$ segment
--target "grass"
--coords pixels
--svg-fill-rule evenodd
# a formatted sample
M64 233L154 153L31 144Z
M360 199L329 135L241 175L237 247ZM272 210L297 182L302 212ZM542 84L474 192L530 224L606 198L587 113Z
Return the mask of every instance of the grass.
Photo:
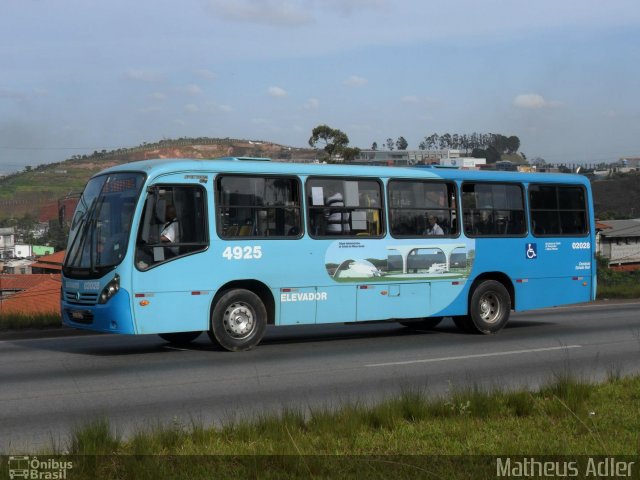
M112 429L105 418L76 429L66 448L53 448L58 454L64 449L68 455L98 455L79 458L80 468L74 471L74 478L209 478L214 470L217 478L390 478L471 478L495 478L495 456L525 456L638 455L640 377L622 378L614 372L606 383L596 385L562 374L536 392L487 390L476 387L455 390L447 397L431 398L419 392L407 392L373 407L357 404L348 404L337 410L327 408L285 409L278 415L265 414L253 420L235 421L220 427L206 427L195 421L186 426L176 422L166 426L157 425L124 438Z
M628 283L630 284L616 285L602 285L598 284L597 293L597 299L627 299L640 298L640 283Z
M0 331L26 329L31 329L57 327L61 327L61 316L57 313L53 313L33 314L29 315L14 313L4 313L0 315Z

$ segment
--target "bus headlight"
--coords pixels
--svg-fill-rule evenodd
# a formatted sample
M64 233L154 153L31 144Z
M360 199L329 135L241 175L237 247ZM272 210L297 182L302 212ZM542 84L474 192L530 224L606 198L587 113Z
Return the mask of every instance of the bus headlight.
M120 278L117 273L112 280L105 286L100 295L98 302L100 304L105 304L119 291L120 287Z

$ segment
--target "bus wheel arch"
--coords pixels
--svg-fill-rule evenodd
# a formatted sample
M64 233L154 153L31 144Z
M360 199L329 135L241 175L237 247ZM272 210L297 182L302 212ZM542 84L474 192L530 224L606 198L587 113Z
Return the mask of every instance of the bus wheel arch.
M502 329L507 322L511 311L515 306L515 296L513 284L507 276L500 272L488 272L477 277L473 282L469 291L468 304L468 315L454 318L454 321L459 328L465 331L487 334L495 333Z
M228 290L237 289L243 289L248 290L256 294L262 301L267 311L267 325L275 325L275 300L271 291L267 286L268 285L256 280L246 279L244 280L238 280L226 283L219 288L213 299L210 309L211 314L217 303L220 299Z
M208 335L214 344L228 351L243 351L252 349L260 342L265 332L267 324L274 318L273 298L265 284L253 281L236 281L227 284L220 288L215 296L211 306Z

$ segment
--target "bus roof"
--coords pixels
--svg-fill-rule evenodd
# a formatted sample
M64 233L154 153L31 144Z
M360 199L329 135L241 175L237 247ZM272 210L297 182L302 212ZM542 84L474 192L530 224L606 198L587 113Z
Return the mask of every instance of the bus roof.
M190 159L184 158L156 159L133 162L111 167L97 174L123 172L144 172L151 178L172 173L187 172L205 173L286 174L325 176L341 175L340 176L411 178L488 181L508 181L530 183L559 183L588 185L589 181L585 176L576 174L487 171L429 168L354 165L344 164L325 164L267 161L263 158L224 157L217 159Z

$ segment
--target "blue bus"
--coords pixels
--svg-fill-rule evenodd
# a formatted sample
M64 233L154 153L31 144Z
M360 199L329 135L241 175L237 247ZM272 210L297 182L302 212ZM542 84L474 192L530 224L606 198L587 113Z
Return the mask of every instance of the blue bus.
M206 330L214 344L231 351L249 350L261 341L267 326L392 321L414 328L432 328L447 316L463 331L491 334L503 328L511 312L594 300L596 291L595 236L592 193L587 179L579 175L468 171L464 170L283 163L242 157L211 160L166 159L130 163L107 169L88 180L73 218L63 269L61 309L65 326L120 334L157 334L170 343L188 343Z

